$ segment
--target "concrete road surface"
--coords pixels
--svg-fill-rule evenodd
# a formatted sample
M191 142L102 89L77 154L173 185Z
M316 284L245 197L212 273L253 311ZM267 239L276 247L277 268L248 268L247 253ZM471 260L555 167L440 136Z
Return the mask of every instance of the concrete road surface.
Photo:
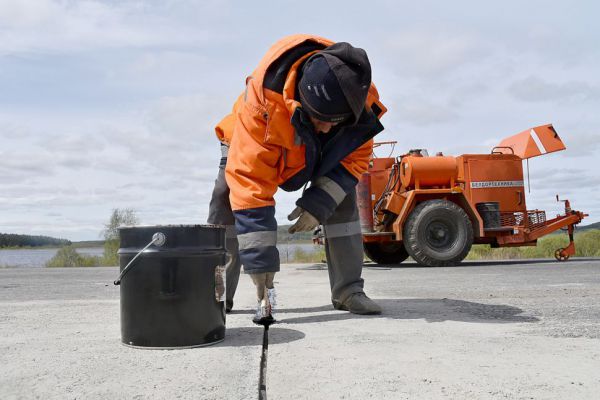
M367 293L385 308L382 316L358 316L331 309L327 273L323 265L287 264L275 278L279 294L279 323L271 328L267 377L267 397L273 399L600 399L600 260L577 259L563 263L552 261L470 262L451 268L422 268L410 263L405 269L367 263L363 272ZM262 330L250 322L254 300L250 280L242 276L233 314L228 315L226 340L210 347L174 351L133 349L120 345L119 292L111 283L117 275L117 268L58 269L0 268L0 399L257 399Z

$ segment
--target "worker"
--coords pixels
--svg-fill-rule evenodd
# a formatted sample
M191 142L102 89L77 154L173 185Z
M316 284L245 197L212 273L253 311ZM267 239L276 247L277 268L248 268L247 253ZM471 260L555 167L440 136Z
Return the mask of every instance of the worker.
M322 223L324 229L326 254L333 308L359 314L380 314L382 309L363 292L364 281L361 277L363 260L362 239L356 201L355 188L359 178L367 169L372 150L373 137L384 129L379 120L386 110L380 102L378 93L371 81L371 67L366 52L345 42L336 43L321 37L310 35L292 35L282 39L273 45L246 81L246 87L235 103L231 112L215 128L221 147L220 166L209 208L208 223L226 225L226 246L231 255L226 268L226 311L231 311L242 264L256 286L257 308L253 320L257 323L272 321L276 303L274 276L280 269L279 253L276 247L277 233L274 195L278 187L289 192L305 188L288 218L296 221L289 229L290 233L312 230Z

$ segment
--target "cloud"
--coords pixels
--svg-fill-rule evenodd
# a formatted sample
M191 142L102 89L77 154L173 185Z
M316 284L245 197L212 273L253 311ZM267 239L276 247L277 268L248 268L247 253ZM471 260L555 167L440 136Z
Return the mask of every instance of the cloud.
M591 214L589 218L585 219L583 223L587 224L598 221L600 217L600 204L597 199L600 192L600 176L589 170L564 164L564 168L556 167L562 165L566 161L560 156L556 155L548 158L545 162L540 159L531 163L530 187L526 186L527 190L525 194L528 209L535 209L544 210L548 219L554 218L558 214L564 214L564 203L555 201L557 193L561 200L569 199L573 209ZM527 177L525 170L525 181Z
M94 188L82 187L68 183L63 183L60 187L46 188L45 190L29 187L25 187L14 189L12 191L3 193L0 197L0 203L10 207L25 209L47 210L49 207L54 209L63 207L75 209L79 207L88 207L100 204L113 204L118 201L120 203L129 202L133 202L139 199L139 193L117 190L109 186L103 187L100 185ZM19 195L14 193L22 193Z
M208 135L214 135L214 127L231 109L232 103L217 94L196 94L194 95L172 96L161 97L145 114L145 121L150 130L154 134L172 137L182 141L189 140L197 140ZM184 147L188 147L189 143L182 142Z
M43 231L73 238L95 238L113 207L135 207L145 223L204 223L220 156L213 126L230 110L236 96L243 90L244 80L272 42L290 31L289 21L278 19L275 12L286 12L285 3L269 10L223 1L195 1L5 0L0 3L0 123L0 220L22 233ZM591 129L598 124L595 101L599 84L593 68L599 52L592 33L597 31L591 12L565 19L564 11L576 9L567 5L547 8L534 4L511 6L528 12L512 12L510 4L462 7L458 5L429 2L403 7L397 2L375 2L371 8L379 10L378 24L364 25L364 15L347 7L338 20L310 13L315 6L336 13L335 5L312 4L297 10L298 24L293 30L319 33L363 46L373 61L374 78L389 110L383 122L387 129L379 138L399 141L396 154L411 147L428 147L432 154L439 149L449 154L488 152L501 138L548 120L560 121L569 134L565 156L532 165L533 201L540 195L540 205L551 205L555 188L571 193L588 211L595 195L587 184L598 183L594 157L598 150L598 136ZM283 223L299 194L277 192L277 219ZM274 23L247 30L248 22L263 17ZM556 165L577 165L577 172L561 174ZM540 170L548 180L537 180ZM577 63L564 63L569 57Z
M207 93L199 95L167 96L148 103L144 107L116 118L107 119L94 116L80 116L74 120L55 120L47 126L21 126L28 143L19 142L19 151L13 151L0 159L0 180L4 185L0 201L1 207L32 218L31 228L37 232L48 232L48 225L33 223L39 209L70 216L68 220L39 215L40 219L54 218L57 225L68 227L72 225L81 226L83 233L93 220L99 228L113 207L130 207L136 209L145 223L202 223L206 220L209 199L217 172L220 155L218 141L214 135L214 124L230 110L231 104ZM5 126L17 126L7 116ZM6 220L2 227L10 226L10 221Z
M30 180L33 178L47 178L55 174L55 167L47 154L39 154L33 158L30 152L25 153L21 152L8 152L0 151L0 182L5 183L10 183Z
M40 145L51 151L57 151L78 153L101 150L105 148L105 144L98 137L86 135L83 131L76 133L66 133L62 134L52 133L45 135L40 141Z
M88 0L68 1L38 0L4 0L0 5L0 25L5 28L0 30L0 54L13 54L37 52L62 52L78 51L93 48L115 48L161 46L173 45L177 46L196 45L217 37L203 28L202 21L208 21L209 14L217 15L222 12L214 1L204 2L200 5L176 8L170 6L168 2L161 6L154 6L136 1L105 2ZM195 24L182 24L177 22L177 13L186 8L198 18ZM221 4L222 8L227 8L225 4Z
M573 135L566 140L567 150L564 154L565 157L575 158L579 158L587 156L597 156L600 149L600 134L586 133L578 133Z
M430 100L422 98L422 99L411 97L396 104L394 110L396 113L396 119L402 122L406 122L415 125L421 126L445 123L458 119L459 115L454 108L444 104L440 104Z
M543 175L537 175L531 178L532 186L535 186L538 190L545 191L554 192L562 190L567 187L569 190L576 189L582 192L586 191L586 189L591 190L596 188L600 188L600 176L592 176L588 170L555 170L553 171L544 171Z
M6 183L11 182L15 183L24 182L31 184L37 184L44 180L59 176L61 169L82 171L93 166L97 152L103 148L103 144L93 137L89 137L84 134L70 134L62 135L51 133L53 128L40 129L8 121L3 124L10 128L4 131L3 138L4 149L0 151L0 181Z
M58 2L47 0L5 0L0 6L0 23L5 28L30 28L41 24L45 24L57 17L61 12L61 8Z
M23 138L27 135L27 129L22 123L15 121L10 120L7 116L5 117L0 115L0 140L6 144L8 140L18 139Z
M582 81L570 81L562 83L552 83L535 76L529 76L527 78L513 82L508 88L508 92L516 99L528 102L550 102L580 100L582 101L596 99L600 94L600 88Z
M392 63L398 74L403 75L415 76L426 79L431 78L437 79L450 74L471 63L479 63L489 55L489 51L481 39L463 32L455 31L443 31L433 28L425 30L415 29L387 35L380 47L384 47L387 60Z

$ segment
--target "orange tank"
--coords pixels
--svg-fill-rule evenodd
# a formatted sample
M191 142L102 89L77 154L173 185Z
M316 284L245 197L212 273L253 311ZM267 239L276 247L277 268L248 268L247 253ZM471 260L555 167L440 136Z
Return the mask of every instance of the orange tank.
M421 187L452 187L456 180L458 171L456 158L449 156L422 157L420 156L409 156L402 159L401 172L401 182L404 187L418 188Z

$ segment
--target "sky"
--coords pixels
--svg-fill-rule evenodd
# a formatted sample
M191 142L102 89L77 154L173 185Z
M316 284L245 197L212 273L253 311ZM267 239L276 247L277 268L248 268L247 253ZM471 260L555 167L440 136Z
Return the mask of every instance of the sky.
M530 191L526 197L528 208L546 210L550 218L563 210L555 195L571 199L572 207L590 214L584 223L600 222L600 65L599 26L600 3L592 1L513 1L491 2L461 1L289 1L257 2L164 0L158 1L0 0L0 232L45 235L75 240L96 240L114 208L132 208L144 225L205 223L220 154L213 126L229 112L244 83L268 48L283 35L308 32L366 49L381 98L389 111L381 120L386 129L376 140L397 140L396 155L415 147L451 155L488 152L502 139L535 126L552 123L568 149L530 160ZM284 224L300 193L277 192L277 221Z

